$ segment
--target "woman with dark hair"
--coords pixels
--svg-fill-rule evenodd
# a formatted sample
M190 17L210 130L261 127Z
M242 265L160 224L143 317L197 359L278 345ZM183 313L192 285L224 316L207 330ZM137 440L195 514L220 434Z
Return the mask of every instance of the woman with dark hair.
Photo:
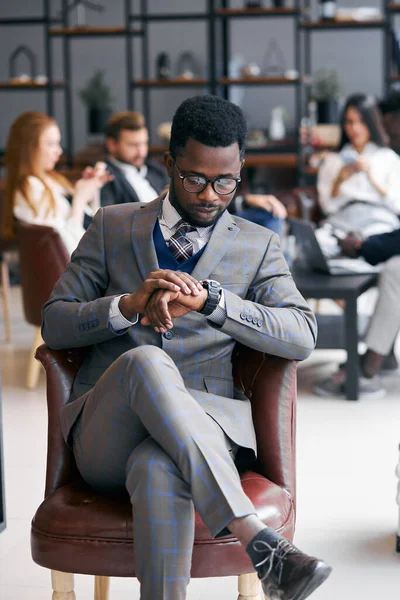
M398 217L400 213L400 158L394 151L387 147L388 138L384 130L381 114L373 98L364 94L355 94L348 99L344 108L341 121L341 139L339 151L328 154L319 171L317 184L321 208L327 217L326 221L338 232L346 233L356 229L364 236L391 231L399 226Z

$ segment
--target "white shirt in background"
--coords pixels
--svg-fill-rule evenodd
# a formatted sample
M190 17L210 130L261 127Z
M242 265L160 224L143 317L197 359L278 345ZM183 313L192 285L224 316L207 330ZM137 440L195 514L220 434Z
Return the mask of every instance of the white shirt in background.
M400 158L391 148L379 147L370 141L359 156L365 157L371 163L371 177L387 191L386 195L382 196L371 182L366 172L359 172L352 175L340 185L338 197L331 198L332 187L335 180L344 164L340 153L331 153L327 156L319 170L317 185L320 205L325 215L331 215L337 212L352 200L361 200L367 202L380 203L400 215ZM342 152L354 149L349 143L343 147Z
M152 201L158 197L159 195L146 178L148 168L145 164L139 169L132 165L121 162L113 158L109 159L122 171L126 178L138 196L140 202L147 203Z
M36 215L25 199L21 192L17 191L15 195L14 206L13 212L15 217L20 220L32 224L48 226L57 230L70 255L76 248L85 231L83 225L79 225L75 220L71 219L71 205L65 195L65 190L56 182L50 186L55 200L55 210L54 214L50 211L48 215L48 203L43 201L45 189L44 185L37 177L29 176L28 180L31 190L31 199L37 210Z

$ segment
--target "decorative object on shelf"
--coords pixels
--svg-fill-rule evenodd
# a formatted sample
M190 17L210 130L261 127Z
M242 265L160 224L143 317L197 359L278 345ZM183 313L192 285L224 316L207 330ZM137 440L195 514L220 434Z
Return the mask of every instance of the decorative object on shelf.
M246 148L251 149L259 149L264 148L268 145L268 140L263 130L259 129L253 129L248 132L245 143Z
M246 65L242 67L241 72L242 77L246 78L250 78L259 77L261 73L261 70L258 64L254 62L251 62Z
M62 15L64 19L68 13L76 9L76 21L75 26L79 28L87 27L86 9L93 10L100 12L104 11L104 7L89 0L73 0L66 8Z
M355 8L340 8L336 10L335 16L335 20L343 22L358 22L378 20L382 19L382 14L380 8L370 7L359 7Z
M262 2L259 0L248 0L246 3L245 7L249 9L261 8L262 6Z
M176 73L177 71L176 77L177 79L190 80L194 78L199 75L199 65L197 64L197 60L192 52L186 51L181 53L178 57L177 62Z
M319 11L320 19L323 20L331 20L335 19L336 14L337 6L336 0L319 0L320 8L320 13Z
M277 41L275 38L271 38L268 44L263 60L263 67L262 71L265 76L284 76L285 69L285 63L284 54Z
M19 45L11 54L9 58L9 78L13 84L24 84L32 82L36 76L36 57L34 53L28 46L24 45ZM29 74L23 73L17 74L17 62L21 56L25 56L27 58L29 65Z
M282 106L278 105L272 109L271 113L271 117L269 127L269 139L273 141L280 141L284 139L286 135L286 128L284 119L286 112Z
M312 99L317 102L318 123L336 123L338 120L338 101L342 91L342 85L339 75L336 70L323 68L313 73L310 94Z
M228 75L230 79L239 79L242 74L242 69L246 64L246 60L244 56L240 54L234 54L230 60L228 64ZM232 85L230 89L230 100L235 104L241 107L243 103L246 92L246 87L238 85Z
M40 74L36 76L34 80L37 85L45 85L48 83L48 79L46 75Z
M156 75L157 79L169 79L171 76L170 57L166 52L162 52L157 55L156 62Z
M284 71L284 77L287 79L294 80L298 79L299 75L299 72L295 69L288 69Z
M272 0L273 7L276 8L283 8L285 4L285 0Z
M170 139L171 134L172 122L163 122L162 124L161 122L157 128L157 134L160 139L164 141L169 141Z
M98 69L93 74L86 83L83 88L79 90L79 96L88 109L88 130L90 134L96 134L103 133L106 124L112 112L112 105L114 100L111 93L111 88L104 82L104 70Z

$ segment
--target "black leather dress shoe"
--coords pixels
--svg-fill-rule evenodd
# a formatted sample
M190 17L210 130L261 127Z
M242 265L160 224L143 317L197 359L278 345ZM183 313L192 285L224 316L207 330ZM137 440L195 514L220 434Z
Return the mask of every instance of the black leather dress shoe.
M267 542L263 540L254 540L253 545L253 551L260 554L260 561L255 564L258 575L261 580L264 593L269 600L303 600L322 584L332 571L331 567L323 561L305 554L284 538L278 535L276 541Z

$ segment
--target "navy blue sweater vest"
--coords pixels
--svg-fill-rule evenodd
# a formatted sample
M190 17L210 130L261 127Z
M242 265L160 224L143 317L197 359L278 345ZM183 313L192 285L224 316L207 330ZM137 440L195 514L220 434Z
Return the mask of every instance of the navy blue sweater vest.
M166 243L163 236L157 219L153 233L153 238L157 256L159 267L162 269L167 269L185 272L190 274L192 272L196 265L205 248L205 246L188 260L179 263L174 257Z

